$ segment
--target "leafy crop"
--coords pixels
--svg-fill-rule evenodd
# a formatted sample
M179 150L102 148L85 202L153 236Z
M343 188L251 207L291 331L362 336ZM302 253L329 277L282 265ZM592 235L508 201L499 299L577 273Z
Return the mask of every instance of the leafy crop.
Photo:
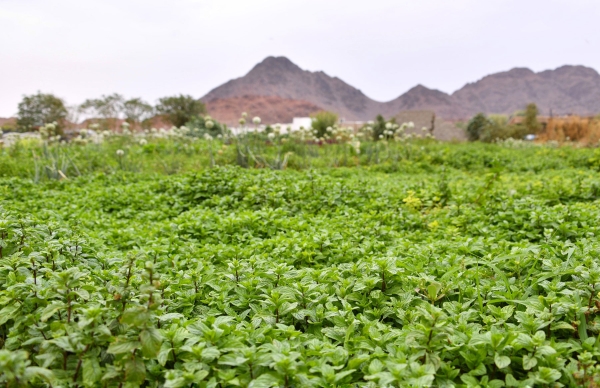
M599 213L600 183L594 165L573 165L557 156L564 150L514 150L470 145L411 147L422 166L402 172L385 167L274 171L221 167L171 175L150 175L119 170L107 175L84 172L71 180L34 182L21 178L1 178L0 191L0 385L70 387L355 387L462 386L466 387L595 386L599 383L600 275ZM494 160L509 159L511 168L500 169ZM490 157L488 168L477 156ZM462 166L480 164L476 172ZM534 151L538 158L525 159Z

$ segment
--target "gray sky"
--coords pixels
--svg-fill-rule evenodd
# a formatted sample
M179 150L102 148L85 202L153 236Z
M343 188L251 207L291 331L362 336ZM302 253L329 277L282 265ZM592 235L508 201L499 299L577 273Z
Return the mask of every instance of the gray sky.
M447 92L451 92L490 73L517 67L528 67L536 71L555 68L564 64L581 64L600 70L600 0L590 0L251 0L0 0L0 117L15 115L21 96L39 91L55 93L69 104L80 104L84 99L117 92L129 97L142 97L152 103L162 96L183 93L199 97L227 80L243 75L268 55L286 56L301 67L310 70L322 70L360 89L371 98L382 101L393 99L419 83Z

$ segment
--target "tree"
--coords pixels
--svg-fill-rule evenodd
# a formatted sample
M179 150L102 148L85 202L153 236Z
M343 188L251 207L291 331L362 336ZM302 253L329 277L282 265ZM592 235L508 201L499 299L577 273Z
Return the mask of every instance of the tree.
M104 95L97 99L87 99L80 107L81 110L86 113L91 114L102 119L105 128L117 129L117 124L122 111L123 111L124 99L122 95L115 93L111 95Z
M165 97L159 99L159 103L156 107L157 112L165 116L174 126L179 127L183 126L194 117L196 117L206 113L206 107L202 102L188 95L181 95L177 96Z
M130 124L135 128L141 124L141 122L151 117L155 109L149 104L145 102L140 98L134 98L129 100L128 100L123 103L123 111L126 121Z
M312 128L317 130L317 137L323 137L327 132L327 127L333 127L338 121L338 115L332 112L328 111L320 111L311 115L312 121Z
M542 128L537 118L539 111L535 103L531 103L526 106L525 115L523 123L525 127L529 133L534 134L538 132Z
M490 122L484 113L478 113L470 120L467 126L466 130L469 141L475 141L479 140L486 129L489 126Z
M66 119L68 112L63 100L51 94L46 94L39 92L37 94L25 96L18 106L17 122L17 126L20 131L28 131L36 129L48 123L56 122L57 126L58 132L61 133L66 123Z

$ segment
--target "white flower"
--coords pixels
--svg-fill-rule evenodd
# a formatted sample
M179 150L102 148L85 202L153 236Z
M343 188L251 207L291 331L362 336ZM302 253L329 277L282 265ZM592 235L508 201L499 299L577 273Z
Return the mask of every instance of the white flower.
M242 117L239 121L240 126L241 125L245 125L246 124L246 120L243 118Z
M119 148L116 152L116 155L120 157L122 157L124 155L124 151L120 149Z
M260 117L257 116L252 119L254 120L252 120L255 125L257 125L261 123L261 121Z
M389 130L391 130L393 128L393 124L390 122L389 122L385 124L385 128Z
M275 138L275 133L272 132L268 134L267 137L271 140Z
M422 127L421 131L422 130L424 132L428 131L429 129L426 127Z
M214 126L214 122L210 120L206 120L208 121L205 121L205 127L208 129L212 129Z
M241 118L246 118L247 117L247 113L245 112L243 112L241 116L243 117Z
M147 144L147 140L145 139L141 139L139 142L139 144L143 146Z

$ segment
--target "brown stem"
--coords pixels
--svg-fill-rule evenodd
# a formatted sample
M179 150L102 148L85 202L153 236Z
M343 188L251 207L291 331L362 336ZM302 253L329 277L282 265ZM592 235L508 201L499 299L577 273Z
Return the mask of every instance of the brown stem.
M79 358L78 362L73 379L73 382L76 382L82 363L82 359L85 354L89 348L90 346L88 343Z

